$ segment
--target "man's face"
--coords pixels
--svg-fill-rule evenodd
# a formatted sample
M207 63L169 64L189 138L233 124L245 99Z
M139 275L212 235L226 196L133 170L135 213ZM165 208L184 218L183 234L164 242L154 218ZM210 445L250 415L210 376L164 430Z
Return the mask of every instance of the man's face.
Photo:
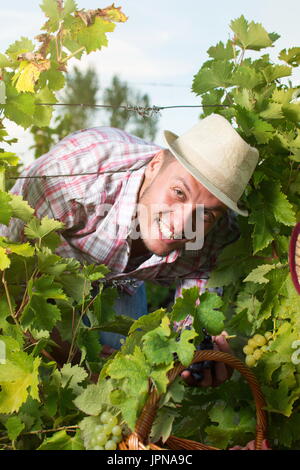
M227 208L222 202L213 195L200 183L174 158L167 165L163 166L165 151L161 151L151 160L147 167L144 180L138 196L138 218L140 229L140 233L144 243L148 250L160 256L164 256L176 249L179 249L196 237L185 235L191 233L191 227L197 230L195 223L197 219L197 205L204 205L201 221L203 228L204 236L209 232L219 218L226 212Z

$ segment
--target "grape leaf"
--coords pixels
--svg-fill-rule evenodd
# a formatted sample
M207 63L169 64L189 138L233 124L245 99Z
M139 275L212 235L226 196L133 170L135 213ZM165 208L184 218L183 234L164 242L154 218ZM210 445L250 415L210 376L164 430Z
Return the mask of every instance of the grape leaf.
M34 209L30 207L30 206L27 201L23 200L22 196L11 194L10 193L11 198L10 205L12 209L12 216L20 219L25 222L29 222L34 213Z
M82 411L86 414L94 416L98 416L103 409L103 405L111 405L110 399L110 395L113 389L112 381L105 380L99 381L96 385L94 384L88 385L84 391L74 400L74 403L78 409ZM95 396L97 398L95 401Z
M82 392L82 387L78 385L83 382L88 376L88 373L81 367L77 364L72 366L70 363L66 363L60 370L61 378L61 384L63 388L67 386L74 391L76 395Z
M12 349L4 336L0 339L6 343L6 360L5 364L0 364L0 383L1 387L0 396L0 413L9 414L19 410L20 406L27 400L28 395L33 396L31 397L39 400L38 385L38 370L41 360L39 357L34 358L22 351L16 350L16 346Z
M35 47L34 43L29 39L25 37L21 37L21 39L16 41L11 45L9 47L6 51L6 53L11 59L16 60L17 60L18 56L24 53L29 52L33 52Z
M14 153L10 152L1 152L0 155L0 165L3 166L7 167L8 166L14 166L18 165L19 161L19 159ZM11 196L13 196L12 194Z
M209 48L207 52L209 56L213 58L214 59L220 60L224 60L233 59L234 57L234 51L235 53L233 46L232 41L228 40L225 47L223 42L220 41L216 46L213 46Z
M61 317L61 313L59 308L55 305L50 304L43 297L33 296L29 303L25 307L22 314L21 321L23 328L32 328L38 331L43 330L47 330L51 331L57 322Z
M53 92L49 89L50 88L46 86L39 90L35 95L36 99L36 103L34 117L34 123L40 127L49 126L53 112L53 106L42 106L37 103L56 103L57 100Z
M62 430L55 433L49 438L45 438L41 445L36 449L40 451L47 450L47 451L54 450L58 451L69 450L67 451L74 450L85 450L85 448L81 437L81 433L77 430L74 436L69 436L65 430Z
M41 239L43 238L52 232L64 228L64 223L60 222L53 219L50 219L46 216L40 220L35 217L25 226L24 232L27 237L31 239L37 239L35 238Z
M189 289L182 289L182 297L177 297L172 309L171 313L171 317L172 321L180 321L184 319L189 315L193 315L195 311L196 306L196 302L199 298L199 287L195 286Z
M200 295L200 305L197 306L193 325L197 333L202 336L202 328L205 328L210 334L215 335L219 334L223 330L224 326L224 317L223 313L218 310L223 304L222 300L216 293L206 292Z
M15 88L8 82L6 89L7 95L7 101L4 107L4 112L6 117L26 129L33 123L33 117L35 108L34 103L35 99L33 93L25 93L19 94Z
M161 438L164 444L172 432L172 426L176 416L178 415L177 411L169 407L165 407L160 409L159 409L157 413L153 424L151 430L150 436L151 442L158 442Z
M267 32L260 23L254 23L252 20L249 24L243 15L235 20L231 21L230 28L234 31L235 35L234 41L239 45L245 49L255 50L259 50L267 47L272 45L272 40Z
M244 282L252 282L261 284L264 283L268 283L269 281L270 280L263 276L265 276L265 274L276 267L275 265L265 264L259 266L252 271L250 273L243 281Z
M12 216L12 209L10 204L11 198L11 196L7 193L0 191L0 223L5 224L3 225L8 225L9 221Z
M96 17L94 23L87 27L80 18L74 18L71 22L67 23L71 33L71 38L75 41L79 43L81 47L85 47L87 53L100 49L103 46L107 46L108 42L106 37L106 33L114 31L115 25L106 21L99 17Z
M212 62L209 67L202 67L199 71L194 77L192 89L196 95L199 95L215 88L222 87L226 88L232 85L232 76L233 64L227 61L219 61L217 62Z
M150 377L152 378L156 388L159 394L161 394L166 393L167 387L169 383L169 379L167 375L167 374L173 367L173 362L167 365L161 365L152 370Z
M24 423L21 420L19 416L13 416L9 418L8 418L6 422L5 423L5 428L6 428L8 432L8 436L12 441L16 439L25 427Z
M10 260L6 253L6 249L2 247L0 247L0 271L4 271L6 269L10 266Z
M292 47L287 50L285 49L281 51L278 57L279 59L284 61L291 65L291 66L295 67L299 66L300 62L300 47Z
M263 83L263 77L261 73L256 71L253 67L248 66L244 65L242 65L237 68L236 72L232 75L232 80L234 84L243 88L250 89L250 90L256 87L262 83Z
M272 213L277 221L285 225L291 226L296 223L295 215L292 206L288 200L286 195L281 191L281 187L279 182L275 182L270 185L269 182L263 182L260 189L262 195L263 195L265 207Z
M152 330L159 326L163 317L164 317L166 313L166 309L159 309L146 315L141 316L141 317L134 321L129 331L129 335L138 329L140 329L145 332Z

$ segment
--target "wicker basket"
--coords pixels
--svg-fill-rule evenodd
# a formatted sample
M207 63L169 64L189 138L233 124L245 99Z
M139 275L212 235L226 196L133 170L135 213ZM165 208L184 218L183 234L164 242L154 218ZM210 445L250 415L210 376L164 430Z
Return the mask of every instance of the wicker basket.
M151 429L158 407L160 396L155 389L150 394L136 425L135 431L120 443L118 447L119 450L166 450L170 449L175 450L220 450L220 449L191 440L170 436L162 447L153 443L149 443L149 436ZM233 355L218 351L207 350L203 351L196 351L192 363L208 360L222 362L237 370L245 377L252 392L256 407L256 430L255 449L260 451L262 443L266 436L267 422L266 412L264 411L265 401L256 378L247 366ZM169 385L173 382L178 375L186 368L180 364L168 372Z

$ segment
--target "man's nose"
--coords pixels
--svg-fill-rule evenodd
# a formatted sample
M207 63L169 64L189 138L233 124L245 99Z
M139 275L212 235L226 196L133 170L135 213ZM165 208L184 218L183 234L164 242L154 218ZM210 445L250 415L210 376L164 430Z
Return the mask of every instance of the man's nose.
M194 206L189 204L178 206L174 212L174 230L175 234L183 234L185 238L193 238L193 237L201 227L200 228L200 224L203 223L203 205Z

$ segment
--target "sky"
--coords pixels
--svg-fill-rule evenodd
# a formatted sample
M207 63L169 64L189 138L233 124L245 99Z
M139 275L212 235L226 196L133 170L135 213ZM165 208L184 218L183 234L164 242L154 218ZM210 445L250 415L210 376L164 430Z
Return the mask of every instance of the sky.
M231 34L229 23L243 14L247 20L261 23L268 32L276 32L281 35L272 51L272 57L276 58L281 49L300 45L299 21L300 15L300 0L253 0L246 2L242 0L216 0L212 1L190 0L185 2L177 0L116 0L114 6L120 6L129 19L125 24L117 23L114 33L108 33L108 47L86 56L80 63L80 67L94 66L99 74L100 86L106 87L115 73L123 80L127 81L135 90L149 94L152 105L161 106L184 105L200 105L200 100L191 91L193 77L207 58L207 49L221 40L225 43ZM39 6L41 0L0 0L0 52L4 52L11 43L23 36L33 39L40 31L40 27L45 21ZM163 145L163 130L167 129L179 135L185 132L196 123L200 112L200 108L162 110L156 144ZM33 157L28 149L30 145L30 136L16 125L9 124L9 132L19 138L19 143L14 145L14 149L23 160L29 160ZM105 2L98 0L76 0L79 9L88 9L103 8L111 4L109 0ZM93 125L99 125L96 118ZM79 65L75 59L72 64Z

